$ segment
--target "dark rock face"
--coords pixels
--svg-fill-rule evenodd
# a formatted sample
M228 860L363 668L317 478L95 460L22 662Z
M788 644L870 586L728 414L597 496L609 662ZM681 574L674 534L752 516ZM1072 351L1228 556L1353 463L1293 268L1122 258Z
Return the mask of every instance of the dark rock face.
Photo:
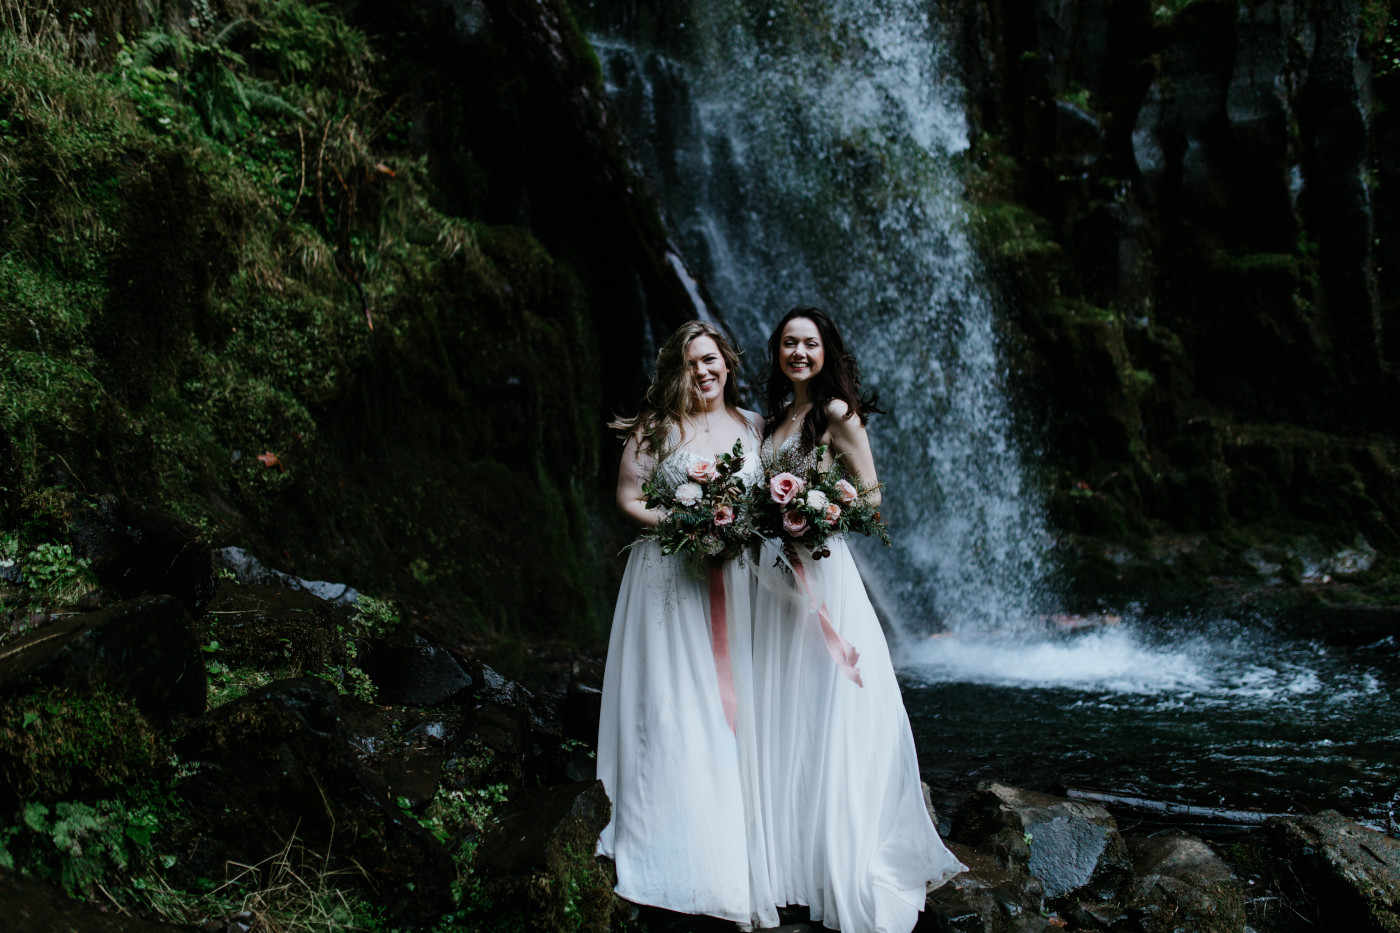
M126 598L149 594L173 594L193 617L203 614L217 587L212 550L196 529L176 517L122 497L104 496L96 501L94 510L77 515L70 530L76 555L89 559L101 585Z
M456 871L441 844L389 800L383 788L364 776L350 735L343 724L344 708L333 687L316 678L275 682L215 710L176 744L182 759L198 763L196 774L185 783L185 804L206 828L205 844L195 848L198 869L213 877L221 876L226 859L252 865L279 851L293 835L311 849L360 866L399 922L422 922L448 909L448 890Z
M1127 851L1113 818L1101 807L992 783L985 783L959 808L950 839L992 853L1001 867L1031 874L1043 884L1045 897L1052 899L1083 890L1112 895L1120 890L1131 872Z
M1332 810L1311 817L1271 819L1267 825L1273 844L1326 909L1326 921L1335 928L1362 933L1393 933L1400 928L1400 841L1360 826Z
M1189 532L1247 528L1264 535L1308 522L1341 541L1361 533L1376 547L1393 548L1400 498L1390 440L1396 426L1393 321L1399 276L1376 262L1400 241L1392 139L1400 80L1370 76L1381 42L1361 3L1241 2L1230 0L1164 5L1140 0L1013 3L958 1L945 5L959 37L974 130L973 151L983 154L986 174L974 178L985 253L1011 319L1013 351L1035 422L1046 424L1051 464L1062 471L1047 504L1060 530L1087 540L1139 540L1164 529ZM1000 221L1009 211L1038 221L1031 237ZM1111 584L1089 572L1080 585L1086 593ZM1078 552L1069 549L1071 569L1079 577Z
M90 613L70 616L7 644L0 654L0 692L11 693L41 685L83 688L102 684L119 696L130 698L147 718L166 727L176 718L198 716L204 712L207 686L202 656L190 619L180 602L170 596L147 596Z

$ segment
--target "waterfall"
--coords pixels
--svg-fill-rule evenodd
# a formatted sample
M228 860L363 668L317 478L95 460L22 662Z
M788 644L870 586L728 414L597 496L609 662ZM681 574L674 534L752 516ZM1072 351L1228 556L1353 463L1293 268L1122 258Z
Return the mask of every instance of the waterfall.
M611 97L623 117L630 140L655 182L714 305L747 351L746 376L756 388L769 329L792 304L815 304L833 313L886 413L872 418L870 428L895 547L889 552L862 541L857 546L869 588L889 623L900 634L947 628L968 634L1022 628L1041 611L1045 535L1042 505L1016 442L996 333L996 312L970 241L958 161L969 145L961 97L939 29L923 0L812 0L802 3L696 3L668 35L684 35L684 48L649 48L623 30L593 36Z

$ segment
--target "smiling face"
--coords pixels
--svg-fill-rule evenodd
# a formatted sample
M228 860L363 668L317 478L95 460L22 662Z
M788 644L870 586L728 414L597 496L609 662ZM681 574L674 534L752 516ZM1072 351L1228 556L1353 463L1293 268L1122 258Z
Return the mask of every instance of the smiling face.
M686 360L693 377L700 408L707 410L715 410L724 405L724 391L729 374L729 370L716 342L712 337L703 334L694 338L686 347Z
M820 372L824 363L824 347L819 330L815 322L805 317L794 317L784 327L779 341L778 352L779 368L789 381L796 385L808 382Z

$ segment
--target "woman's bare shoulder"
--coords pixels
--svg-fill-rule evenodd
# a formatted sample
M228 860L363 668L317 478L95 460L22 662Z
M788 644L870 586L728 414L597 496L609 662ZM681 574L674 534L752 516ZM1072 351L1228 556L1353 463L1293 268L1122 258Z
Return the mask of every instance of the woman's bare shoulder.
M847 402L838 398L834 398L827 401L826 406L826 411L829 419L845 421L851 414L851 409Z
M739 414L757 431L762 432L765 422L764 416L755 411L739 408Z

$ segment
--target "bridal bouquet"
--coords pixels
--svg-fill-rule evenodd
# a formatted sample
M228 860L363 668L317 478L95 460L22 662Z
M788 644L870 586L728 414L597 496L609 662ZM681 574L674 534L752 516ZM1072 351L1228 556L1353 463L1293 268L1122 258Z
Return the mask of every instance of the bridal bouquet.
M713 459L699 459L690 465L683 480L679 483L664 477L658 468L643 485L647 508L665 508L666 515L655 529L643 533L642 537L658 540L663 554L687 553L712 558L733 558L740 554L753 536L748 507L749 494L743 479L738 475L744 464L743 443L737 440L731 452L720 454Z
M755 491L752 522L758 534L785 543L801 543L811 550L814 560L831 555L824 545L831 536L858 533L880 538L886 546L891 543L888 530L878 511L869 505L863 497L870 488L863 488L846 476L839 463L824 471L819 465L826 448L821 446L814 451L815 465L798 474L787 470L766 473L766 487Z

